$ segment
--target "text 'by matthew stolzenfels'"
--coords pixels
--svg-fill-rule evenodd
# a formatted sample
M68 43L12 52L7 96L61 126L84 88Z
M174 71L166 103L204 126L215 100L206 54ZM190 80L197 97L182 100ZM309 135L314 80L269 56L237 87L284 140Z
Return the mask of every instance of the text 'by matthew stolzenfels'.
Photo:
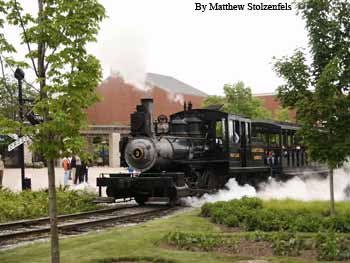
M195 11L203 12L212 11L287 11L292 10L292 6L291 4L286 2L275 3L273 4L260 2L262 3L252 3L250 2L242 4L243 3L236 3L230 2L226 3L210 2L203 3L199 2L195 2Z

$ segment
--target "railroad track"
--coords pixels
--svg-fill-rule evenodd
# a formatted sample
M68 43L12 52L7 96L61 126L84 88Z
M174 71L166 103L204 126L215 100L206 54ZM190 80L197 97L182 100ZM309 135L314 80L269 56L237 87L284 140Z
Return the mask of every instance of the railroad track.
M110 225L115 225L129 223L137 223L152 219L163 215L174 209L164 206L151 206L141 207L134 205L136 206L129 206L105 209L68 215L58 216L58 228L61 234L66 235L72 235L83 232L103 226ZM28 220L24 220L10 223L0 224L0 247L8 246L15 243L34 240L40 238L47 237L50 231L49 218L38 218L40 219Z

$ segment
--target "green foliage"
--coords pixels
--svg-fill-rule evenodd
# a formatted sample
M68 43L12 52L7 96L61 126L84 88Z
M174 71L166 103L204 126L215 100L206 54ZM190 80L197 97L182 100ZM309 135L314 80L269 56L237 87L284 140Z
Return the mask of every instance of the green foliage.
M223 111L234 114L243 115L250 118L261 119L272 119L272 115L270 111L266 110L262 105L262 101L258 98L253 97L252 92L250 87L245 87L244 83L241 81L233 85L229 84L225 84L224 89L225 97L217 96L209 96L203 103L203 107L206 107L210 105L223 104Z
M241 227L248 231L254 231L258 230L270 232L270 231L315 232L329 230L342 233L350 233L350 219L348 215L350 211L350 205L345 203L338 204L338 214L331 218L324 202L301 202L290 200L282 200L262 201L259 199L245 197L239 200L233 200L226 202L220 202L209 204L205 204L201 209L201 216L210 217L212 222L232 227Z
M95 41L99 28L99 24L105 16L105 11L102 5L96 0L73 1L63 0L38 1L38 9L36 14L29 13L24 10L18 1L12 0L0 1L0 13L1 18L0 28L11 25L17 27L22 43L27 49L26 59L36 77L37 94L34 112L44 118L44 122L34 127L23 127L23 132L33 138L32 149L41 154L47 159L53 159L74 153L82 152L84 142L80 135L80 130L86 126L86 109L98 100L94 91L102 76L100 63L96 58L88 53L86 47L88 43ZM3 59L5 68L12 68L20 63L10 59L10 55L17 51L6 40L2 34L0 40L0 55Z
M204 218L198 216L198 210L178 214L170 217L153 220L134 226L107 229L103 231L96 231L87 235L81 235L74 238L65 238L60 241L62 262L74 262L78 263L95 262L107 263L111 262L141 260L141 262L150 262L162 259L173 262L230 263L242 260L264 259L274 262L287 262L291 263L310 262L317 262L312 258L300 258L304 255L317 255L315 242L317 234L305 233L278 233L257 231L253 232L244 232L224 233L221 229ZM29 262L46 263L50 261L50 256L48 252L50 242L40 242L33 245L0 251L0 262L16 263L25 260ZM273 256L263 258L253 255L237 255L247 243L254 248L261 248L258 242L265 242L263 247L272 249L274 254L278 253L276 241L280 239L303 239L299 258ZM187 233L193 237L193 233L200 235L205 232L210 238L223 240L219 246L214 246L209 252L205 252L196 245L187 245L182 247L191 251L180 251L175 248L181 248L171 241L168 243L166 236L179 231L185 240ZM341 238L349 235L335 234L335 236ZM75 253L78 247L81 253ZM348 258L342 262L349 262ZM253 243L257 241L257 247ZM123 248L121 249L110 249L112 248ZM282 250L281 254L285 254Z
M333 169L342 165L347 159L350 154L350 138L348 134L350 127L349 117L350 99L349 89L350 85L350 53L348 49L350 42L350 2L346 0L311 0L309 1L298 1L296 5L299 13L304 18L309 35L309 45L311 53L311 65L307 65L306 56L302 50L296 50L292 56L279 59L275 62L275 70L280 77L284 78L286 83L278 88L278 96L284 107L291 107L296 110L299 124L303 125L300 133L309 151L309 155L312 159L326 164Z
M96 261L96 263L110 263L127 262L146 263L152 262L153 263L174 263L178 261L176 261L170 260L162 258L161 258L158 256L151 257L149 256L134 256L132 257L122 257L110 258Z
M350 239L349 237L341 236L336 235L333 231L328 233L318 233L317 237L316 238L316 247L319 261L320 260L346 260L350 259Z
M287 108L283 108L279 107L277 111L275 113L275 117L274 119L278 121L286 122L290 122L292 121L290 117L289 109Z
M212 96L208 96L204 101L203 100L202 107L205 108L212 105L224 105L225 103L225 98L221 96L215 95L210 95Z
M305 240L299 236L298 236L294 233L282 232L280 233L274 234L271 239L273 244L272 245L273 253L274 255L283 256L299 256L302 249L305 248Z
M239 247L239 243L245 240L256 242L260 242L262 241L269 242L272 249L273 255L280 256L286 256L293 257L300 256L303 250L315 251L319 260L324 260L328 261L335 260L346 260L350 259L350 238L347 236L336 234L333 232L319 233L311 235L298 234L294 232L275 232L271 233L255 231L230 235L214 233L208 233L184 232L176 231L174 232L170 232L163 237L163 241L168 244L176 246L182 249L191 250L195 250L212 251L216 249L231 251L235 254Z
M215 247L223 244L224 243L224 239L220 238L220 236L211 234L201 233L193 233L173 232L169 232L164 238L164 239L167 243L181 247L187 249L193 247L197 247L203 250L207 251L211 250Z
M9 221L43 217L48 216L48 194L46 190L36 191L24 191L17 193L11 191L3 188L0 188L0 221L1 223ZM67 191L63 188L57 188L57 208L59 214L67 214L97 209L98 207L93 201L96 195L81 191Z

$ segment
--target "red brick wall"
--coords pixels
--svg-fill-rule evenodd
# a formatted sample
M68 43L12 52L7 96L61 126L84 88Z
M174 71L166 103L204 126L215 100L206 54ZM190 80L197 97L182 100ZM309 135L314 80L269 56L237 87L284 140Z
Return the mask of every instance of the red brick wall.
M263 106L267 109L272 112L273 116L275 116L275 114L280 107L280 103L277 98L276 95L260 95L258 94L255 96L263 101ZM295 120L296 116L295 111L290 111L290 113L289 114L291 119Z
M135 111L136 105L140 103L140 98L150 97L154 99L154 116L155 118L161 114L169 115L183 109L183 101L175 101L175 96L157 87L155 87L146 91L138 89L129 84L125 83L123 79L116 77L110 77L97 87L97 93L101 96L102 101L96 104L87 110L89 124L103 125L118 124L129 124L130 120L130 114ZM191 101L193 105L193 108L201 108L201 103L206 98L192 95L181 94L183 98L186 102Z

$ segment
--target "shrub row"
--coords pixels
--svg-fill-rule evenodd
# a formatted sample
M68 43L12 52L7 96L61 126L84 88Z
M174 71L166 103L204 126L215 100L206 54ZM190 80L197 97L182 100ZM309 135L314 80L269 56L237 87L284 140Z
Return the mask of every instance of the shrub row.
M236 240L223 238L222 236L216 234L202 233L194 233L174 232L170 232L163 238L168 244L177 246L181 248L186 249L198 248L205 251L209 251L219 246L226 245L226 246L235 244Z
M176 232L169 232L164 238L165 242L171 245L174 245L183 249L200 249L205 251L209 251L219 247L228 249L235 253L238 244L242 238L247 240L256 241L266 241L271 242L272 253L277 256L299 256L303 250L316 250L318 260L325 260L329 261L336 260L350 260L350 238L333 233L319 233L308 237L304 235L299 235L291 232L269 233L256 231L237 236L233 235L211 234L196 233Z
M318 209L313 210L311 206L307 209L302 206L288 207L284 208L281 206L269 205L269 201L263 202L261 199L245 197L239 200L234 200L226 202L206 203L201 209L201 216L210 217L213 222L225 225L231 227L241 227L248 231L253 231L257 230L266 231L288 231L307 232L330 231L345 233L350 233L350 211L340 213L333 217L329 216L325 212Z
M48 216L48 192L44 190L38 191L24 191L17 193L11 191L3 188L0 191L0 223L9 221L34 218L43 217ZM92 200L96 197L93 194L81 191L68 191L63 188L57 188L57 208L59 214L66 214L79 212L97 209L99 207Z

